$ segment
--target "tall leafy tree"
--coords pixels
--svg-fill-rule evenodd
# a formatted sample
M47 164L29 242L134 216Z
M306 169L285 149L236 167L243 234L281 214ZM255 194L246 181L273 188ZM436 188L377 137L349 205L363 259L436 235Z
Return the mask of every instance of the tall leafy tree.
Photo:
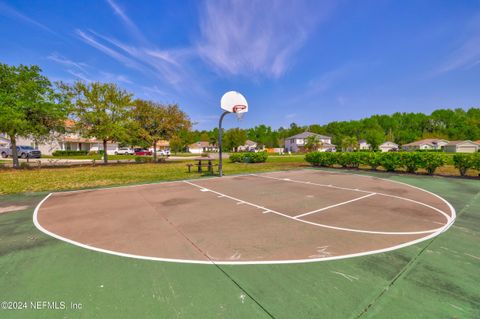
M307 136L304 147L307 152L314 151L318 150L319 146L321 146L322 143L321 142L315 135Z
M73 116L76 121L76 127L84 137L94 137L102 141L104 153L104 163L108 163L107 145L109 141L116 142L124 141L128 140L128 134L131 128L130 115L133 103L132 94L124 90L119 88L116 84L95 82L90 83L76 82L72 85L62 83L61 87L70 97L72 105L72 112Z
M5 64L0 64L0 131L8 134L12 148L13 166L18 167L19 165L16 140L18 136L29 136L39 139L47 137L54 131L58 132L64 130L64 120L68 114L64 95L54 89L49 79L41 74L42 70L37 65L29 66L22 65L16 66L12 66Z
M228 150L233 150L236 152L238 151L238 147L245 144L247 137L246 131L239 128L233 128L226 131L223 137L223 147Z
M139 137L153 146L153 155L156 162L157 157L156 150L158 141L163 139L167 140L178 134L181 130L190 130L191 124L189 117L175 104L165 106L154 102L137 99L134 104L133 112L133 118L137 125Z
M358 150L359 144L357 138L353 136L349 136L342 139L342 141L341 146L344 151L353 151Z

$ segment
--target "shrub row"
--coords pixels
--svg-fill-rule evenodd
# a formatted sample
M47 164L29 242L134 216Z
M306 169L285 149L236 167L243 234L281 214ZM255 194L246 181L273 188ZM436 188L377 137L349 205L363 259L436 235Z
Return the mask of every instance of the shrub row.
M63 156L80 156L87 155L88 153L88 151L82 150L57 150L53 152L52 155L56 157Z
M314 166L319 166L330 167L334 165L339 165L346 168L357 168L361 165L365 165L375 170L381 166L386 170L392 172L403 167L408 173L414 173L420 168L425 169L428 174L433 174L437 168L446 164L449 158L446 154L434 152L388 152L384 153L368 152L369 153L361 152L331 153L325 152L312 152L305 155L305 160ZM464 176L469 168L480 170L480 153L473 154L455 154L453 158L455 167L459 169L462 176Z
M472 169L479 170L480 172L480 153L469 154L465 154L460 153L453 155L453 162L454 166L458 169L461 176L465 176L468 170L468 169Z
M234 153L230 154L229 160L233 163L237 162L240 163L240 162L247 163L262 163L266 161L269 155L265 152L244 152L242 153Z

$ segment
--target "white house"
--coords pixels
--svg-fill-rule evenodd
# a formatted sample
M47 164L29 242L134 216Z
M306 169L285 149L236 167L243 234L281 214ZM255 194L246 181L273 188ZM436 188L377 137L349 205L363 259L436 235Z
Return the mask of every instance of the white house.
M480 147L480 145L476 143L469 140L464 140L466 141L451 141L446 145L444 147L445 152L453 152L470 153L474 153L478 151Z
M386 152L396 150L398 150L399 145L395 143L390 141L387 141L383 143L379 146L380 151L382 152Z
M425 139L417 141L411 143L405 144L401 148L406 151L423 150L436 150L443 149L445 145L447 145L449 141L441 139Z
M199 154L206 152L218 152L218 147L213 145L206 141L201 141L188 145L188 150L190 153Z
M0 147L6 147L10 144L10 140L9 140L7 135L5 134L7 133L0 133Z
M243 152L255 151L256 150L258 146L257 142L255 142L250 140L246 140L245 144L241 146L238 147L238 151Z
M369 143L368 144L366 140L363 139L358 141L360 151L361 150L367 150L371 149L371 145Z
M58 133L53 133L46 139L39 141L31 137L17 137L16 141L17 145L31 146L40 150L45 155L50 155L57 150L70 150L77 151L81 150L86 151L96 151L103 150L103 142L94 138L84 138L75 130L74 125L75 123L71 120L65 120L65 128L66 132L62 134ZM118 143L114 142L107 142L107 154L114 154L118 149ZM6 140L9 146L10 141L6 133L0 133L2 140Z
M307 141L307 138L311 136L315 136L320 144L317 151L336 151L336 146L331 143L331 137L309 132L304 132L299 134L289 137L285 139L285 150L288 152L305 152L305 145Z

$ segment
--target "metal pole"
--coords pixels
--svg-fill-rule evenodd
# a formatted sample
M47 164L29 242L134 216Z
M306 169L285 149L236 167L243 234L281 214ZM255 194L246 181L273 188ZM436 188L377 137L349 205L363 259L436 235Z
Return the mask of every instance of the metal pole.
M232 112L226 111L221 115L221 116L219 120L219 128L218 137L219 155L219 164L218 168L219 172L219 176L221 177L223 176L222 165L222 123L224 116Z

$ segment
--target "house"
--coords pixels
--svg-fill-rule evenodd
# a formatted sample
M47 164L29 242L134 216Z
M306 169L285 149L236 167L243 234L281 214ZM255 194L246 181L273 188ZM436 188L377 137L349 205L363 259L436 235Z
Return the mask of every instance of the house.
M67 120L64 122L65 128L65 133L59 133L53 132L48 138L40 140L40 141L30 136L24 137L17 137L16 141L17 145L31 146L40 150L45 155L49 155L58 150L66 150L96 152L103 150L103 141L93 138L86 138L80 135L78 131L75 128L75 124L73 120ZM107 142L107 154L114 154L118 149L118 143L114 142ZM4 133L2 133L5 139L9 142L8 136Z
M206 152L218 152L218 147L206 141L201 141L188 145L188 150L190 153L199 154Z
M246 152L255 151L257 148L258 144L255 142L250 140L246 140L245 145L240 146L238 147L238 151L242 152Z
M425 139L417 141L410 143L402 145L402 149L406 151L423 150L438 150L443 149L445 145L447 145L449 141L441 139Z
M480 147L480 145L476 143L469 140L464 140L466 141L451 141L447 144L444 147L445 152L449 152L468 153L473 153L478 151Z
M371 149L371 145L369 143L368 144L366 140L362 139L358 141L359 149L360 150L367 150Z
M331 137L314 133L308 132L305 132L289 137L285 139L285 148L286 152L305 152L305 146L308 137L315 136L318 142L319 142L318 151L335 151L336 146L331 143Z
M9 140L7 135L5 134L7 133L0 133L0 148L2 147L6 147L10 144L10 140Z
M162 150L170 150L170 145L169 141L165 140L158 140L156 144L156 149L157 151ZM153 152L153 144L152 147L149 148L149 150Z
M380 151L383 152L393 151L397 151L399 146L395 143L390 141L387 141L383 143L379 146Z

